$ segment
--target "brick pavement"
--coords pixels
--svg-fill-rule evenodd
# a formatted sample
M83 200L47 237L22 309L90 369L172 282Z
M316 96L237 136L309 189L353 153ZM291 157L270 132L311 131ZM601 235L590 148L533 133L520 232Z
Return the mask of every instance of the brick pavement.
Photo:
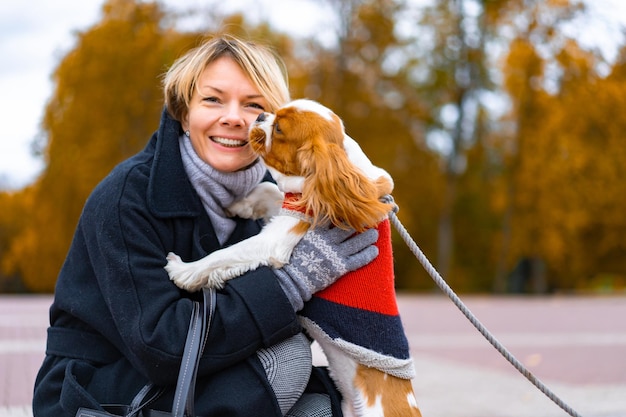
M535 375L573 409L585 417L626 417L626 309L626 297L558 297L462 297L467 306L507 349ZM476 330L446 296L401 296L399 300L404 322L415 359L418 375L424 375L414 382L424 417L536 417L567 416L567 414L548 399L507 362Z
M585 417L626 417L626 297L557 297L535 298L513 297L462 297L468 306L509 350L570 406ZM418 377L414 383L424 417L553 417L568 416L533 386L492 348L447 298L442 296L414 296L400 295L399 304L414 356ZM0 417L31 417L30 403L34 378L43 356L47 323L47 310L51 300L49 296L0 296ZM317 363L323 362L323 356L317 350L315 356Z
M0 295L0 376L0 417L27 417L32 415L30 404L32 397L32 390L34 379L41 362L45 348L46 329L48 325L48 310L51 300L50 296L8 296Z

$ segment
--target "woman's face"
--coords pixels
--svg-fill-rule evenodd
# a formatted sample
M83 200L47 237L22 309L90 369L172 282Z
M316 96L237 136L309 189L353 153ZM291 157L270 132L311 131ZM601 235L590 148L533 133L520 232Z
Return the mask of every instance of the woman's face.
M221 57L208 65L198 79L198 87L193 94L186 119L182 123L184 130L189 131L192 146L199 157L215 169L224 172L234 172L249 165L257 158L248 143L248 128L261 112L268 107L268 103L235 61L228 57Z

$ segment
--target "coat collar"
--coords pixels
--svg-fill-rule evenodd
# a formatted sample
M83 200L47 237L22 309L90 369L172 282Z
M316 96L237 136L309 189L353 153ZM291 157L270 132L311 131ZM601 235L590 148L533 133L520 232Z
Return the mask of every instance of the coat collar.
M147 193L149 206L154 215L160 217L198 217L202 211L202 205L189 180L183 166L179 145L179 136L183 134L181 124L170 116L164 107L161 117L159 129L153 136L148 146L154 148L154 159L151 170Z
M221 247L215 236L212 226L199 198L189 180L183 165L179 145L179 138L183 133L180 123L172 118L164 108L161 118L159 129L152 137L146 151L154 153L147 193L148 205L151 212L156 216L162 218L189 217L203 217L207 220L206 224L201 222L207 229L200 232L202 238L200 243L204 251L203 256ZM226 243L226 247L259 232L262 226L261 221L235 218L237 224L232 234ZM264 181L273 181L272 177L267 172Z

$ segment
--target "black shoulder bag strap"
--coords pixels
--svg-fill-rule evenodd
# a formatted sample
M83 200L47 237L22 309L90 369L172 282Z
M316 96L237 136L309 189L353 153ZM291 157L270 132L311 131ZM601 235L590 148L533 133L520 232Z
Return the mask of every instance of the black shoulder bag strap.
M215 312L216 296L214 289L203 289L203 302L193 302L193 308L176 387L171 413L148 409L149 405L157 399L166 391L166 387L157 387L152 384L148 384L142 388L129 405L117 405L109 404L100 406L106 411L81 408L76 412L76 417L138 417L142 416L149 417L195 417L194 399L197 370L206 342Z
M215 310L216 297L215 290L204 288L203 293L204 302L202 304L195 302L180 369L172 409L172 417L195 417L195 410L194 403L196 378L200 359L202 355L208 335Z

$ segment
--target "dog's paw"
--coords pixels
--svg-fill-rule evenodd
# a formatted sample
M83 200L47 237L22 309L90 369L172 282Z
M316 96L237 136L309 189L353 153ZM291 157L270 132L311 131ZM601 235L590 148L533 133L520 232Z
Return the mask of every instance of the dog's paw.
M248 202L245 198L240 200L239 200L234 203L225 209L225 212L228 217L233 217L237 216L243 218L257 220L253 217L254 207L248 203Z
M164 268L168 273L170 280L176 282L176 280L181 274L184 269L185 264L179 256L172 252L169 252L166 258L167 262Z
M189 263L183 262L179 256L170 252L166 258L168 261L164 268L167 271L171 281L180 288L190 292L195 292L205 287L209 288L222 289L224 285L224 281L213 277L209 277L209 272L199 268L197 264L192 262Z
M275 184L267 182L263 182L258 185L245 197L235 202L225 210L226 214L231 217L237 216L244 218L255 220L260 219L268 220L279 212L283 201L284 195Z
M168 261L168 265L171 263L174 264L179 263L183 263L182 259L179 256L172 252L169 252L166 258ZM164 268L168 269L168 266L167 266Z

